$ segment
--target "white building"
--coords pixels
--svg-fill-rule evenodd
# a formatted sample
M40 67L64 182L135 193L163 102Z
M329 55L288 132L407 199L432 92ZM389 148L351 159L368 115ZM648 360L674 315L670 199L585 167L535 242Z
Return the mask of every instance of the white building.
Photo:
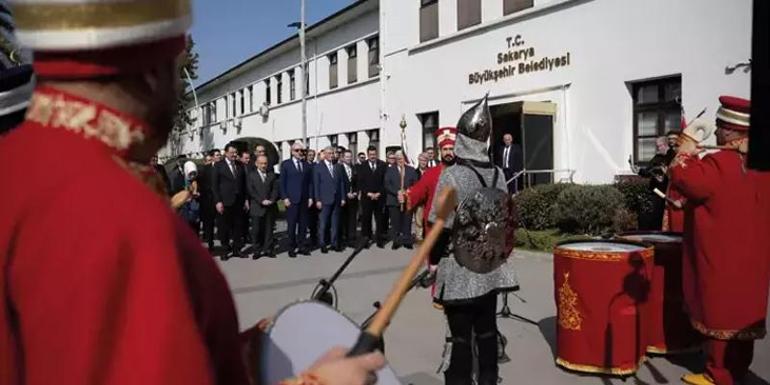
M527 170L556 170L556 180L573 174L576 182L607 182L629 170L629 157L641 163L655 154L654 138L680 126L680 100L689 120L707 107L707 117L713 117L721 94L750 97L750 69L739 66L751 57L751 0L685 0L361 0L307 29L309 62L308 133L312 149L335 143L359 151L373 143L381 149L402 144L402 119L408 154L414 159L423 148L433 145L430 135L436 127L455 125L462 111L489 91L497 143L506 131L523 143ZM302 79L298 37L280 43L198 87L199 108L190 112L199 119L191 130L171 139L165 155L200 152L245 135L270 139L287 158L289 142L302 138L298 79ZM269 96L270 105L261 116L257 111Z

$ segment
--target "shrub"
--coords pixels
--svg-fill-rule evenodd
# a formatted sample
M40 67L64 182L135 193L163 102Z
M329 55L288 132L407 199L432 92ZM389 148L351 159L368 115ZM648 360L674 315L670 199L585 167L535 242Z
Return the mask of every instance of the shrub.
M650 189L648 180L640 177L633 178L623 178L618 180L614 185L623 195L626 208L632 212L637 217L637 229L641 218L648 218L655 215L655 200L659 199Z
M555 227L551 214L552 207L561 191L573 184L553 184L539 185L524 190L515 196L514 200L516 204L519 224L520 226L530 230L543 230Z
M574 185L563 190L558 196L551 212L553 221L560 230L566 233L599 235L613 230L614 220L619 210L624 208L624 197L615 187L608 185Z
M515 237L515 246L516 248L548 252L552 251L556 244L563 241L570 240L580 240L589 239L589 237L569 234L563 234L558 231L559 230L553 229L538 231L534 231L521 228L516 230Z
M615 213L613 220L613 231L617 234L639 229L638 228L638 219L636 214L627 208L623 207L618 209Z

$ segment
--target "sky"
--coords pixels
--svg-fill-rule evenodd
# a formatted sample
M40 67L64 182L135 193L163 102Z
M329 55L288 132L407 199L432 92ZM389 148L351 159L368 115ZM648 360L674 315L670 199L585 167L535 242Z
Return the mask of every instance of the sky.
M196 50L200 56L198 74L198 79L194 82L196 86L201 84L267 48L297 33L297 29L286 26L300 20L300 0L193 0L193 26L191 30ZM306 0L306 24L311 25L351 4L354 0Z

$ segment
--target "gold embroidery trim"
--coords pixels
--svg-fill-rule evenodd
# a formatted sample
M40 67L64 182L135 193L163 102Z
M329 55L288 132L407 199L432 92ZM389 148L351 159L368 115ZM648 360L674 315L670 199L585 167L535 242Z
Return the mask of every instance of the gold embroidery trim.
M702 334L708 337L720 340L751 340L764 338L766 334L766 329L763 327L750 328L738 330L712 329L708 328L702 323L691 318L691 323L694 329L695 329Z
M607 251L597 252L593 251L591 252L572 250L568 250L561 248L556 248L554 253L563 257L575 259L592 260L613 262L625 260L634 254L639 255L643 258L653 258L653 248L649 247L638 251L628 252L611 252Z
M27 119L42 125L57 128L63 128L88 138L96 138L111 147L120 151L126 150L134 143L145 141L145 136L140 127L110 111L90 103L76 100L67 99L61 95L52 95L41 93L34 93L27 114Z
M49 2L43 3L34 2L12 4L12 10L18 29L25 31L44 30L65 30L95 28L113 28L139 25L167 20L174 20L191 14L190 0L144 0L142 1L120 1L67 3L69 2L55 3Z
M581 330L582 322L582 317L577 307L577 304L579 299L577 293L575 293L569 284L569 271L564 274L564 281L558 291L559 302L558 305L558 321L560 326L565 329L577 331Z
M561 358L556 358L556 364L564 368L574 371L587 373L602 374L621 376L626 376L635 373L642 364L648 358L642 357L634 367L630 368L608 367L603 367L579 364L572 363Z
M676 349L671 349L661 348L654 346L647 346L646 352L652 354L666 355L666 354L670 355L691 353L698 352L702 350L699 346L695 346L686 348Z

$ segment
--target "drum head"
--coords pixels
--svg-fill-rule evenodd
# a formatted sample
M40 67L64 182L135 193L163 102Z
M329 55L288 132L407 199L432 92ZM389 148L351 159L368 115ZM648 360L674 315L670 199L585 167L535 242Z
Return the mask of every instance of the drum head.
M268 338L264 338L262 360L260 364L263 384L276 384L287 378L293 377L309 367L327 351L336 346L352 347L356 341L361 331L360 327L351 320L324 303L310 301L292 304L280 311L268 333ZM377 385L402 385L391 367L387 366L377 373L378 379Z
M575 242L571 242L560 244L556 247L560 249L574 251L599 252L621 253L634 252L640 252L647 248L643 245L632 243L628 243L613 241L577 241Z
M620 236L621 238L636 241L655 243L680 243L682 240L682 235L678 233L651 232L647 233L643 232L635 232L633 233L621 234Z

